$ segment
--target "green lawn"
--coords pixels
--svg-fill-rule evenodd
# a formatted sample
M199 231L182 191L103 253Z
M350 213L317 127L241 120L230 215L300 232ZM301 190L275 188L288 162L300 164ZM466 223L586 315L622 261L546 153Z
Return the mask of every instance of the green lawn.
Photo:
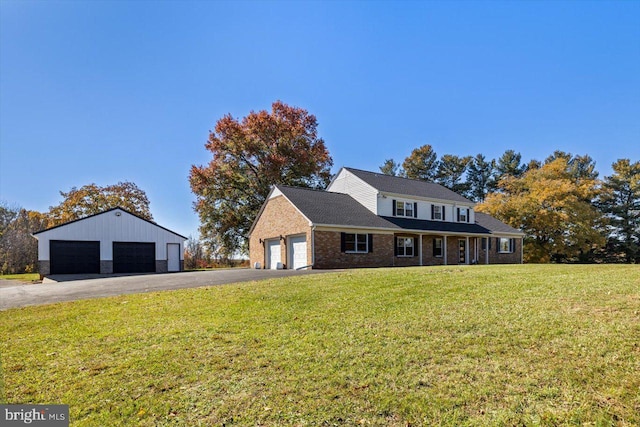
M0 313L0 344L4 382L3 399L11 403L69 403L73 426L244 425L361 425L384 426L428 425L469 426L559 425L636 426L640 424L640 266L517 265L503 266L436 267L359 270L244 284L117 297L11 310Z
M32 283L33 281L37 281L41 278L40 277L38 273L27 273L23 274L0 275L0 280L14 280L23 282L28 283Z

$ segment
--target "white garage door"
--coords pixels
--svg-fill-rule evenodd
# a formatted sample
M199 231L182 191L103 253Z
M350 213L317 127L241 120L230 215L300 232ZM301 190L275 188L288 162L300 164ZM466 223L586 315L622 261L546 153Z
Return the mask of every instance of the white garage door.
M267 268L270 269L277 269L278 263L281 263L281 257L280 240L271 240L267 242L267 259L268 263Z
M307 266L307 253L306 236L299 236L295 237L290 237L291 262L293 269L301 268Z

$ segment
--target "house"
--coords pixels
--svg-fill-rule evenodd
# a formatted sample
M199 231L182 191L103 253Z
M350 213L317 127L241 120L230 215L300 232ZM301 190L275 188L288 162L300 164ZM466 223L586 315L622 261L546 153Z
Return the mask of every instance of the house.
M315 268L322 269L368 267L517 263L522 263L523 233L486 214L475 212L473 202L438 184L376 173L345 167L340 170L325 191L279 185L273 187L249 232L250 262L257 268Z
M187 238L127 211L118 207L34 233L33 235L38 241L38 263L41 276L52 274L124 273L171 272L184 270L183 245Z

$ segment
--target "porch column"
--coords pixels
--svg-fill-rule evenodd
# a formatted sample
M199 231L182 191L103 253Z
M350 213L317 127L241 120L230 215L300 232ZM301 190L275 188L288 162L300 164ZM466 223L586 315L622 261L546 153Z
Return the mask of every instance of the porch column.
M489 250L490 238L492 237L488 237L486 238L485 255L485 264L488 265L489 263Z
M465 249L465 264L467 265L470 263L469 258L470 251L469 244L469 238L470 237L466 236Z
M448 250L447 243L447 237L448 236L444 235L443 252L444 250L443 258L444 256L444 265L448 265L447 260L447 248Z
M422 241L423 236L421 233L419 236L419 266L423 266L423 264Z

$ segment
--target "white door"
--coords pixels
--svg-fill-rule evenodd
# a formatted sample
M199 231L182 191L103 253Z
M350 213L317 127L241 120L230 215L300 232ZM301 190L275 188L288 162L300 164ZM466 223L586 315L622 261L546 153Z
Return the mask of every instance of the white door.
M290 261L293 269L301 268L307 266L307 253L306 236L298 236L296 237L292 237L289 239L290 247L291 259Z
M175 272L180 271L180 244L167 244L168 262L168 272Z
M272 240L267 242L267 259L268 263L267 268L270 269L277 269L278 264L281 263L281 257L280 240Z

